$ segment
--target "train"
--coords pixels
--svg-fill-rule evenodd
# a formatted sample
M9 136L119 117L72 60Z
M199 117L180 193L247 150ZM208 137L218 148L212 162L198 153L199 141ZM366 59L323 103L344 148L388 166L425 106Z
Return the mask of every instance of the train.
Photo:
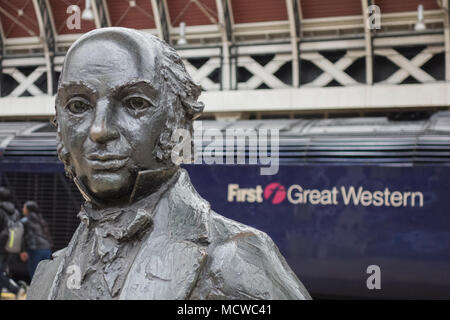
M194 186L202 197L209 201L213 210L227 217L264 231L272 238L290 266L314 298L403 299L450 299L450 111L439 111L428 117L417 119L398 119L386 116L372 117L313 119L238 120L234 121L204 120L196 122L194 140L196 155L204 155L197 162L182 165L189 173ZM0 184L13 190L13 200L19 208L27 200L37 200L53 235L56 251L66 246L79 222L76 216L83 200L75 186L65 175L63 165L57 158L55 141L56 129L50 122L0 122ZM216 144L211 149L212 140L203 133L210 129L219 137L237 129L252 133L240 146L229 139L221 139L223 146ZM269 174L261 174L269 164L254 156L261 153L261 143L251 144L253 138L269 147L268 156L277 161L275 171ZM259 137L269 131L276 135L276 141Z

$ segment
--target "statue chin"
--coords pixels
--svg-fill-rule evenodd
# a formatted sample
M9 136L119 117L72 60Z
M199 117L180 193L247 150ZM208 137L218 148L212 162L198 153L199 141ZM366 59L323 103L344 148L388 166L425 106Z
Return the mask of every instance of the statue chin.
M82 178L83 183L88 189L95 197L104 201L112 202L116 202L120 201L124 199L128 199L132 191L134 182L133 178L129 172L95 172L91 176Z

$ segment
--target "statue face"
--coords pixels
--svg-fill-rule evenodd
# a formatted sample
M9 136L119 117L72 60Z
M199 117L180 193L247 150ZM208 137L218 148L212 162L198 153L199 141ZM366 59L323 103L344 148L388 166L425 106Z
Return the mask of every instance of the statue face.
M169 92L162 92L163 88L160 73L151 57L140 57L131 50L127 50L119 44L106 40L96 40L83 43L68 55L57 98L57 115L63 142L70 155L70 161L77 177L88 189L91 193L100 199L119 201L130 196L138 171L149 169L157 169L163 166L152 153L167 120L167 105Z

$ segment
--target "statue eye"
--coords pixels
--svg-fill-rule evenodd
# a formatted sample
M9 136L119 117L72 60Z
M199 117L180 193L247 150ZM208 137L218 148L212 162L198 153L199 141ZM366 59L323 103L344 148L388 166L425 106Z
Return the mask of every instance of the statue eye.
M146 99L139 97L132 97L126 100L125 101L125 105L126 107L136 111L138 111L142 110L151 106L150 101L149 103Z
M69 111L75 114L79 114L83 113L89 109L90 107L90 105L82 101L78 100L75 100L68 103L67 107L69 110Z

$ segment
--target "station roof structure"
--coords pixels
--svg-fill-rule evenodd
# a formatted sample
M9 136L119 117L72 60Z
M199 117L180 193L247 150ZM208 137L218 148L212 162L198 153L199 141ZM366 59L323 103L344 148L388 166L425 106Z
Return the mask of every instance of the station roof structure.
M83 34L93 29L112 26L133 28L159 36L178 50L193 78L209 93L205 94L213 113L226 101L233 101L234 106L248 106L251 94L240 95L235 93L218 98L216 91L225 92L262 89L289 90L288 96L305 96L310 101L301 105L290 100L287 104L273 108L294 110L315 109L318 105L340 110L353 102L330 98L330 90L318 94L309 92L310 88L342 87L351 91L341 91L338 96L348 96L355 86L366 86L365 102L351 107L372 108L377 106L374 94L379 91L373 84L386 85L422 84L427 95L432 94L438 98L424 103L445 108L450 102L450 38L448 1L438 0L220 0L0 0L0 58L3 77L0 81L0 93L2 97L15 98L26 96L53 96L65 54L72 43ZM79 25L74 24L74 14L82 15L89 7L92 12L92 20L79 19ZM417 30L419 4L423 6L425 30ZM280 92L280 97L268 96L270 101L287 101L285 92ZM369 25L374 13L381 19L376 27ZM384 101L382 107L397 107ZM237 107L233 111L242 112L246 109ZM291 91L305 87L301 93ZM254 106L251 112L257 112L259 107ZM265 105L261 112L268 111ZM415 105L408 102L408 108ZM27 114L41 114L36 111Z
M299 38L317 37L322 35L329 36L350 33L354 34L363 33L364 27L362 0L244 0L87 0L0 0L0 16L2 31L2 37L6 49L14 49L14 45L39 43L46 26L39 8L40 4L48 8L48 18L57 43L71 42L82 34L95 28L110 26L128 27L147 31L162 36L167 32L166 39L175 44L179 36L179 24L184 22L186 26L186 36L189 44L219 43L223 41L222 35L228 36L231 42L242 42L254 40L267 40L291 37L290 28L297 29ZM440 0L404 0L400 1L378 0L369 1L367 5L376 5L380 8L386 28L403 25L404 30L411 30L416 20L418 4L424 5L426 22L432 24L443 24L442 9ZM70 15L69 8L75 4L83 12L89 1L94 13L93 21L81 20L80 28L68 29L67 22Z

